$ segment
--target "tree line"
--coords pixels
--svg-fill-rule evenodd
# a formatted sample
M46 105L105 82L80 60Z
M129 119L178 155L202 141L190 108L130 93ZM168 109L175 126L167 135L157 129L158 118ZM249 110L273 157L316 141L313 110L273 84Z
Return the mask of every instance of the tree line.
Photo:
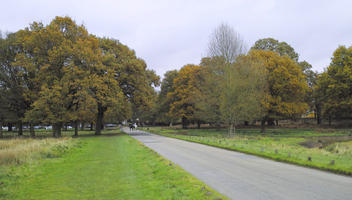
M63 124L73 124L77 136L79 123L94 123L96 127L96 134L101 134L101 129L105 122L119 122L129 119L152 123L167 124L181 123L184 129L191 123L198 124L207 123L213 126L228 125L230 134L234 134L236 125L261 121L262 133L266 124L271 125L277 124L279 119L296 119L306 115L314 115L319 125L323 119L332 119L351 118L352 102L352 47L339 46L332 56L330 65L321 73L315 72L307 61L300 61L298 53L287 43L270 38L260 39L248 50L241 36L228 25L222 24L215 29L210 37L206 57L202 58L199 64L188 64L177 70L168 71L161 82L160 92L154 89L159 85L159 78L153 70L148 70L145 62L136 56L135 52L115 39L98 37L88 33L84 25L78 25L68 17L57 17L46 26L41 23L35 22L28 27L0 38L0 136L2 132L1 126L17 124L18 134L22 135L22 123L29 125L31 137L35 135L33 125L40 124L53 125L53 136L60 136Z
M328 119L330 123L332 118L338 119L351 117L352 101L352 47L339 46L334 53L329 66L321 73L315 72L307 61L300 61L299 56L289 44L270 38L258 39L248 52L242 38L242 37L229 26L223 23L215 29L210 38L206 57L202 58L200 64L196 65L191 64L183 66L180 70L174 70L166 72L161 83L161 89L158 95L157 102L153 109L155 114L151 120L156 123L169 124L181 122L184 129L191 123L197 123L199 127L201 123L208 123L215 126L222 124L228 124L230 134L234 133L236 124L243 123L247 124L259 120L262 126L262 132L265 132L265 124L274 125L280 119L295 119L300 118L304 115L310 115L317 119L319 125L322 119Z
M120 121L131 118L133 114L142 116L151 109L156 94L154 87L159 85L159 78L154 71L147 69L146 63L136 56L135 52L115 39L101 38L88 33L87 29L82 25L77 25L70 17L57 17L47 25L35 21L27 28L6 35L0 39L0 132L2 136L2 125L17 124L19 136L23 134L22 127L24 123L29 124L31 137L35 135L34 125L39 124L53 125L53 136L61 136L61 129L63 125L69 123L74 125L76 136L78 133L78 123L95 123L97 135L101 134L104 121Z

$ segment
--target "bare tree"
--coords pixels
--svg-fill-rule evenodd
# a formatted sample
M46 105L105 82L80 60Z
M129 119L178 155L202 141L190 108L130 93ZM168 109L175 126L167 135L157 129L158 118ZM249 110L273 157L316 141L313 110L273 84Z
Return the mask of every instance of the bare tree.
M266 73L265 68L261 62L250 56L239 56L234 63L225 68L224 78L223 84L220 85L221 89L220 104L220 110L223 121L229 125L229 134L232 135L235 133L235 125L241 121L252 121L258 118L260 118L263 112L263 108L261 105L261 101L264 97L267 86L266 81Z
M220 114L223 122L227 123L229 126L229 134L233 135L235 131L235 125L240 121L250 121L255 119L261 111L261 106L260 101L263 96L263 91L265 91L265 72L262 63L255 59L249 56L245 56L247 49L241 36L232 28L226 24L220 24L214 31L210 37L210 40L208 46L208 55L211 60L217 60L222 62L217 62L220 73L213 72L213 76L218 78L211 78L212 84L216 84L216 88L218 89L218 97L220 97L218 102Z
M246 53L247 49L242 38L240 34L236 32L233 28L228 25L224 23L218 26L213 32L210 37L210 39L208 45L208 57L222 57L225 59L225 63L233 63L239 55L244 54Z

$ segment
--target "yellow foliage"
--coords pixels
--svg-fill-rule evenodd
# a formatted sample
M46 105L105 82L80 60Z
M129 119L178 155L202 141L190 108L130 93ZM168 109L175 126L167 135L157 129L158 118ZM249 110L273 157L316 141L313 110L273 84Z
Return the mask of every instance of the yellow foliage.
M265 99L262 102L262 104L266 110L267 114L266 118L289 117L295 117L305 113L308 108L308 104L304 102L304 98L306 94L309 90L309 88L305 80L305 77L300 68L298 64L287 56L281 56L274 52L269 51L255 50L251 50L249 54L251 56L255 59L259 59L263 61L263 63L267 70L267 80L269 85L269 89Z

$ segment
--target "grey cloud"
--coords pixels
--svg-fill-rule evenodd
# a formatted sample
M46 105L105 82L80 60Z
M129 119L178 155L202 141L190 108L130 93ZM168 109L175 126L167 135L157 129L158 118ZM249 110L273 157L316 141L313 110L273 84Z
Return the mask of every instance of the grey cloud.
M247 1L243 0L231 1L193 1L189 0L175 1L168 0L146 1L139 1L135 0L125 1L102 0L98 1L72 1L68 0L52 1L36 0L32 1L20 0L2 2L2 11L0 15L0 30L14 32L27 26L33 21L40 21L47 23L56 16L70 16L79 24L83 23L91 33L101 36L114 37L135 50L138 56L144 59L149 67L161 75L168 70L179 68L188 63L198 64L201 58L205 54L208 38L212 30L221 22L225 22L234 27L244 38L250 47L256 40L267 37L273 37L281 41L285 41L295 48L299 54L301 60L306 60L312 64L315 70L322 71L324 67L328 66L333 52L339 45L352 46L352 28L350 24L352 17L350 10L352 6L352 1L347 0L331 1L322 0L304 1L257 0Z

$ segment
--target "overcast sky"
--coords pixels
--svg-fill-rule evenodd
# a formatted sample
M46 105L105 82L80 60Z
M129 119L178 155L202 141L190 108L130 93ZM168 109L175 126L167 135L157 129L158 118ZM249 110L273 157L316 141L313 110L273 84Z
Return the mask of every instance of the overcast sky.
M104 36L117 39L136 51L137 56L145 60L149 68L154 69L159 76L169 70L181 68L184 64L199 64L201 58L205 56L209 37L212 31L221 23L226 23L234 28L244 39L249 47L253 45L256 40L268 37L272 37L280 41L284 41L291 45L299 55L301 60L305 60L312 64L314 70L321 71L329 65L333 51L340 45L352 46L352 0L346 0L309 0L234 0L230 1L222 0L201 0L197 1L187 0L162 0L146 1L128 0L124 1L102 0L58 0L54 1L42 0L1 0L0 25L0 30L4 32L13 32L28 26L32 21L40 21L47 25L55 16L70 16L79 24L84 24L90 33L100 36Z

